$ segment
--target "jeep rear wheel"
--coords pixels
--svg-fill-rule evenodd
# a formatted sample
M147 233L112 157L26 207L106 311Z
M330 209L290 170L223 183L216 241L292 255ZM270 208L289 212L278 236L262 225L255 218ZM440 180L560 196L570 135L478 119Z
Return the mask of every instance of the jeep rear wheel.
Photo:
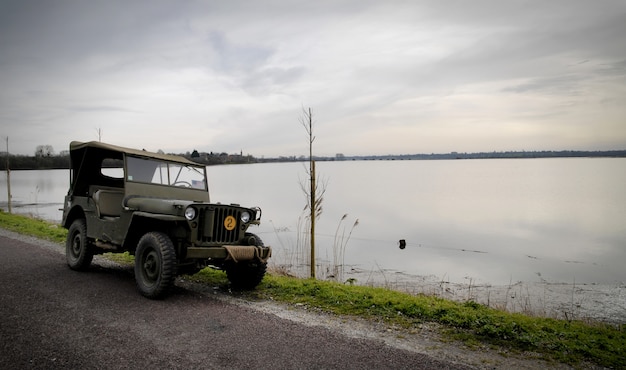
M137 287L141 294L148 298L155 299L161 298L168 294L174 283L176 272L176 258L175 249L171 240L166 234L159 232L148 232L139 241L135 255L135 276Z
M66 242L66 260L69 267L74 270L81 271L88 269L93 259L94 253L93 248L87 239L86 232L86 223L84 219L75 219L68 230Z
M239 290L250 290L255 288L262 280L266 272L267 267L267 263L256 260L252 260L250 261L241 261L236 263L232 262L228 262L225 267L227 277L231 284L232 288ZM255 240L254 245L263 247L264 245L261 239L257 236L250 233L246 233L246 239L251 240L249 239Z

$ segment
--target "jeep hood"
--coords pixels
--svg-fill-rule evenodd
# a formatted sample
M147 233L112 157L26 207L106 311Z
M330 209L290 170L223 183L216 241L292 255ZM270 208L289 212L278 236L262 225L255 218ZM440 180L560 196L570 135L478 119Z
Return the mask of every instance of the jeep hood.
M184 212L186 207L194 202L193 201L164 199L135 196L136 197L129 197L124 200L124 206L136 211L137 211L155 214L163 214L181 217L184 218Z

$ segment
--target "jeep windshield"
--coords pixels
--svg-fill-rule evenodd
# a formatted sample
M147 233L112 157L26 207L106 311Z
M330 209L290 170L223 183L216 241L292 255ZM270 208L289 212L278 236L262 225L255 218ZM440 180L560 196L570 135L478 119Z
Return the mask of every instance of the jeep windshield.
M127 171L126 176L128 181L178 187L182 187L207 191L206 170L204 166L197 166L160 160L142 158L127 156L126 161Z

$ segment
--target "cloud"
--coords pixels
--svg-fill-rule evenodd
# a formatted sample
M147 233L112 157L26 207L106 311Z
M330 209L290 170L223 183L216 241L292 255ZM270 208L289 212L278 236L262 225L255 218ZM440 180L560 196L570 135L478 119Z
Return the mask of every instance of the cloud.
M37 145L52 144L57 151L72 140L95 140L94 128L101 127L106 141L173 151L201 150L244 151L257 156L300 155L307 151L298 119L302 107L313 107L320 154L374 154L479 150L625 148L626 142L624 103L626 80L626 6L620 1L604 1L602 6L586 1L457 1L382 2L349 0L328 2L282 1L254 2L82 1L63 0L55 1L5 1L0 4L0 135L20 138L27 153Z

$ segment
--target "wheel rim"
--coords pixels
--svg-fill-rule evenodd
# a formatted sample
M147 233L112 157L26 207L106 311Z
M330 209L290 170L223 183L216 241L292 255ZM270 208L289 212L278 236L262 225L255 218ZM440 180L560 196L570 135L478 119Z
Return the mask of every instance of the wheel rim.
M71 249L72 255L73 257L77 257L80 256L82 241L81 243L81 238L79 234L77 233L78 234L74 235L73 241L71 245Z
M151 250L145 254L141 265L142 267L143 274L146 279L147 280L152 283L158 279L160 271L160 261L158 253L154 250Z

